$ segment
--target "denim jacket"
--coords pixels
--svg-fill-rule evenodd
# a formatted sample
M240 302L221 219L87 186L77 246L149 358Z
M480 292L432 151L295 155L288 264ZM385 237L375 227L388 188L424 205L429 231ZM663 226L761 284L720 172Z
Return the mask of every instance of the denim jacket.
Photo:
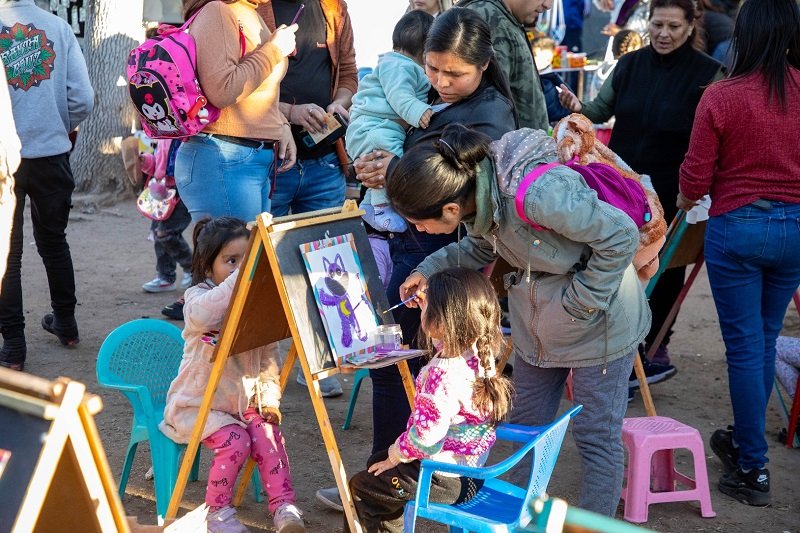
M526 216L548 230L536 230L517 215L514 199L519 180L534 167L556 160L553 150L542 150L534 158L522 156L508 172L498 171L499 149L515 154L530 153L531 136L543 134L534 130L517 130L493 143L494 159L487 158L478 166L476 194L476 215L464 221L468 236L428 256L416 270L427 277L442 269L459 264L469 268L480 268L500 256L519 270L507 280L515 354L533 365L545 367L583 367L604 364L631 353L650 329L650 311L641 285L631 264L639 240L637 228L627 215L599 199L579 174L564 166L557 166L538 178L526 193L524 203Z

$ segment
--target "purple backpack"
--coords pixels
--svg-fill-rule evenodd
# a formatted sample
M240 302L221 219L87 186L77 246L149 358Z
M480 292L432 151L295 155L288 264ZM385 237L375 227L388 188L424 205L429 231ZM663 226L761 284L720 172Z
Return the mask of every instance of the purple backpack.
M208 124L218 119L221 111L208 102L199 83L196 72L196 47L194 39L188 32L188 28L199 12L199 10L179 28L166 24L159 27L157 36L147 40L141 45L130 52L126 72L130 97L140 117L143 130L148 137L156 139L179 139L197 134ZM244 38L240 28L240 41L244 51ZM204 108L208 113L198 115Z
M651 220L651 211L643 186L635 180L623 177L617 170L610 166L602 163L591 163L584 165L577 163L577 157L565 165L582 175L590 188L596 191L598 198L624 212L630 217L639 228ZM562 164L555 162L538 166L525 176L517 189L515 197L516 211L520 218L537 230L547 229L531 221L526 217L524 207L524 198L525 194L534 181L551 169Z

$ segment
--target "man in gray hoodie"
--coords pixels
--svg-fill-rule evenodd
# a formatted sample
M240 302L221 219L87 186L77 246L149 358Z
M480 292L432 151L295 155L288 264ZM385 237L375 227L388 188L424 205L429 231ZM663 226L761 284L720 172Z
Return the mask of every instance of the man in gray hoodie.
M69 163L70 133L91 113L94 95L84 58L72 30L67 22L36 6L33 0L0 0L0 57L4 63L15 123L21 143L21 163L14 176L16 200L6 272L0 287L0 329L4 343L0 351L0 365L20 370L24 367L26 351L21 281L21 262L23 246L23 216L26 198L30 199L34 238L48 277L52 310L42 318L42 328L56 336L64 346L74 346L80 341L74 313L76 303L73 265L65 232L69 217L74 181Z

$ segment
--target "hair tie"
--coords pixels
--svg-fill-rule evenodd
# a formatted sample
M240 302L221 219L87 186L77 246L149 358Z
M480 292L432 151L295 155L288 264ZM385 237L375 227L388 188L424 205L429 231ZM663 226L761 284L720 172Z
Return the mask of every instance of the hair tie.
M452 146L446 141L442 138L440 138L439 141L440 144L445 146L451 153L453 157L456 162L458 161L458 158L456 153Z

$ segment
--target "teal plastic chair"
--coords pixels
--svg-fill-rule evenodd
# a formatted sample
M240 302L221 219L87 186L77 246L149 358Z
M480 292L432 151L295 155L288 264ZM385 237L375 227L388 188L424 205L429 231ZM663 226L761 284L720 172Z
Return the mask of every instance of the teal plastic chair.
M139 443L149 440L154 474L155 497L158 520L162 524L178 475L179 461L186 446L173 442L157 428L163 417L167 392L172 381L177 375L183 353L183 341L180 329L165 321L152 319L140 319L123 324L111 332L101 346L96 365L97 382L102 386L120 391L129 401L133 411L132 428L119 484L120 498L124 495L133 460ZM258 472L254 471L252 481L255 501L262 502ZM189 479L193 481L198 479L199 452L193 464Z
M354 382L352 387L347 411L345 420L342 426L343 431L349 428L359 392L363 379L370 377L368 369L358 369L354 375Z
M569 422L583 407L577 405L548 426L535 427L507 424L497 426L497 439L520 443L521 447L513 454L497 464L478 468L439 462L424 459L421 463L416 499L406 504L404 512L404 533L413 533L417 517L423 518L448 525L451 533L511 532L527 526L532 520L531 502L544 495L557 459ZM450 473L484 480L484 484L475 496L466 502L454 505L429 502L431 475L436 472ZM528 453L532 453L531 468L526 489L498 479L496 479L517 465Z

